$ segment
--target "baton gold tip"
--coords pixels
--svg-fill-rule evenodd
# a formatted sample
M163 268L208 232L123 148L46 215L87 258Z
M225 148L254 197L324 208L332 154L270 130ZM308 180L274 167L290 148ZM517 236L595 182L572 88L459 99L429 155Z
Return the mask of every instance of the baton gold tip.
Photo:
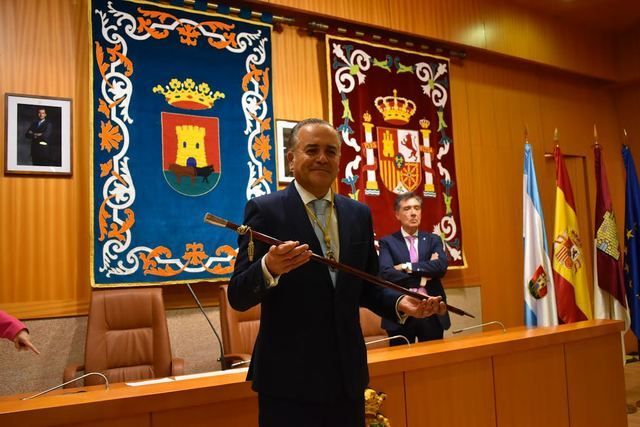
M206 213L204 218L204 222L207 223L221 227L226 227L227 223L227 221L222 218L221 218L210 213Z

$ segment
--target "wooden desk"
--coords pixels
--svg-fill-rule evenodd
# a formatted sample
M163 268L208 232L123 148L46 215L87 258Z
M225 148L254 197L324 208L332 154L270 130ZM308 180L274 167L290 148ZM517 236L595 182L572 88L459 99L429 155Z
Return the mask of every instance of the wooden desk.
M626 426L625 393L621 343L622 322L601 320L585 322L551 328L524 329L520 328L483 333L436 342L369 351L369 362L372 388L388 394L381 412L389 418L393 427L461 426L546 426ZM117 384L106 390L100 386L69 390L23 402L17 396L0 398L0 426L37 426L69 425L98 426L114 425L138 427L180 425L184 426L211 425L243 427L257 425L257 399L243 373L232 373L211 377L134 387Z

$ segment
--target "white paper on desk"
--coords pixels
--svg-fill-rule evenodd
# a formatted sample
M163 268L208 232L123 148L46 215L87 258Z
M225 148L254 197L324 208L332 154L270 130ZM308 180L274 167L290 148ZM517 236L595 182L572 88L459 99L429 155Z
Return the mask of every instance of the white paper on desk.
M134 382L130 382L124 383L128 386L134 386L132 387L140 386L156 384L157 384L175 381L173 379L168 377L164 377L164 378L155 379L143 381Z
M248 367L241 368L237 368L225 370L208 372L202 373L177 376L175 378L176 381L186 380L190 379L203 378L217 376L230 374L244 372L248 372Z

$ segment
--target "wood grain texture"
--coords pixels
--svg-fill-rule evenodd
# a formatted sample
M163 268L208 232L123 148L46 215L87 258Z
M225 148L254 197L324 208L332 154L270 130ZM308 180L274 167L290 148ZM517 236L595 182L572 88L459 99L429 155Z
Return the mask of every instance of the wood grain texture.
M0 49L3 53L0 59L0 88L5 92L72 98L73 146L72 158L74 175L70 178L0 176L0 255L0 305L11 308L12 314L25 317L78 314L77 305L85 309L89 294L88 277L88 161L88 38L86 2L57 0L44 2L28 0L3 2L0 6ZM0 117L5 118L4 103L0 108Z
M384 392L387 396L382 404L379 412L389 419L393 427L407 427L406 412L405 385L404 375L401 373L371 377L369 387L379 392Z
M613 49L615 45L613 35L602 30L596 30L563 20L562 18L544 15L522 7L508 0L491 0L482 2L482 13L486 38L486 48L490 51L500 53L538 63L550 65L558 68L582 73L586 75L608 79L616 79Z
M621 237L624 202L624 170L619 153L622 126L630 130L632 150L640 157L640 129L637 118L640 114L640 87L636 82L616 89L598 80L477 51L464 61L452 61L450 78L455 153L467 269L447 272L445 286L482 286L483 318L500 320L510 326L522 324L522 174L524 126L529 129L549 239L553 228L555 165L543 155L553 149L553 129L559 128L563 152L583 156L583 162L570 167L578 204L580 224L589 273L593 247L592 212L595 195L592 144L593 123L597 123ZM74 176L66 179L0 176L0 305L12 314L25 318L86 314L89 291L89 116L88 112L89 68L87 0L65 1L12 0L0 2L0 68L0 87L3 91L73 98L73 148ZM281 33L273 33L274 117L295 120L311 117L328 118L328 84L324 41L286 25ZM296 6L338 15L358 5L360 13L376 17L388 13L389 22L410 32L434 18L415 13L421 2L404 0L385 9L383 1L376 1L369 6L324 0L317 2L296 2ZM461 27L486 19L485 3L474 0L458 0L454 2L433 2L432 13L442 17L441 37L455 37ZM543 40L559 49L563 42L548 38ZM515 32L518 20L512 17L509 22ZM188 304L179 292L177 305ZM4 120L4 105L0 105L0 117ZM209 293L215 304L215 290ZM365 19L356 14L351 19Z
M485 358L459 363L451 364L415 371L408 371L406 377L407 420L409 426L490 427L496 426L496 419L492 370L492 363L490 358Z
M481 13L480 0L439 1L403 0L390 1L391 28L397 30L435 39L481 48L486 48L486 38L484 28L484 19Z
M497 425L504 426L534 427L543 425L547 427L569 427L569 414L567 398L567 387L565 371L564 354L562 345L556 345L528 351L499 355L493 358L497 412Z
M567 385L571 392L568 397L569 407L569 415L572 426L594 426L627 427L627 420L625 402L625 395L624 376L620 335L614 334L600 337L585 341L579 341L565 344L565 357Z
M570 411L579 411L590 405L590 412L624 409L624 384L621 380L623 373L621 361L619 338L624 323L609 321L589 321L549 328L511 328L504 332L483 333L450 340L422 343L416 345L373 350L369 354L369 369L374 386L392 395L396 403L405 395L407 427L449 426L453 427L495 426L500 413L511 401L496 400L494 393L494 376L499 379L495 384L505 388L504 395L521 392L523 386L536 387L526 383L537 378L520 374L516 382L502 380L494 368L504 368L514 353L530 359L527 367L537 355L544 361L558 360L551 348L565 347L568 383L549 381L548 385L555 389L547 393L556 397L563 391L567 394ZM0 424L5 425L21 425L37 426L108 421L115 423L121 418L128 419L138 415L149 414L153 425L173 425L180 423L187 425L255 425L256 397L245 380L246 372L235 371L195 378L136 387L128 387L122 383L114 384L107 391L101 386L86 387L81 394L72 389L55 391L38 399L23 401L20 395L0 397ZM612 424L599 417L593 425L571 417L573 426L619 426L614 416ZM404 416L394 413L393 425ZM593 375L600 368L597 363L607 364L605 368ZM504 357L504 363L492 363ZM402 412L402 405L393 405Z
M316 13L317 14L340 18L351 21L359 22L384 27L390 27L390 22L389 18L390 10L395 6L388 0L352 0L348 1L334 0L270 0L269 3L293 8Z

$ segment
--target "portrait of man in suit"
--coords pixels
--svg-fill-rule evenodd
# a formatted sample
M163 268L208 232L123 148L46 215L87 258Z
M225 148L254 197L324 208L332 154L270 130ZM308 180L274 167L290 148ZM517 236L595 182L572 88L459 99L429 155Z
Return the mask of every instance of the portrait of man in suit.
M369 381L366 351L359 320L359 307L363 306L395 322L405 321L408 315L419 317L446 313L446 307L439 297L420 300L369 283L358 277L316 262L309 262L312 252L374 275L378 273L378 258L375 250L371 215L368 206L331 191L338 172L341 137L329 123L317 118L300 121L293 129L287 158L295 179L283 190L249 200L245 206L244 225L283 241L279 246L269 246L255 240L253 254L249 254L250 232L239 237L239 251L228 289L229 302L234 309L242 311L261 303L260 327L247 376L258 395L260 426L344 426L355 427L364 426L364 391Z
M19 104L17 109L21 132L24 137L25 144L20 144L17 161L19 165L48 166L61 166L61 148L60 125L61 110L59 107L24 104Z
M401 225L400 230L380 240L380 277L409 289L420 293L441 297L446 303L446 295L440 279L446 274L448 263L441 238L437 235L419 230L422 208L422 199L414 193L404 193L397 196L394 205L395 216ZM407 338L410 342L442 339L445 330L450 327L449 313L445 314L422 319L409 318L403 325L383 319L382 326L390 336L401 335ZM405 344L405 340L393 339L390 345L398 345Z

